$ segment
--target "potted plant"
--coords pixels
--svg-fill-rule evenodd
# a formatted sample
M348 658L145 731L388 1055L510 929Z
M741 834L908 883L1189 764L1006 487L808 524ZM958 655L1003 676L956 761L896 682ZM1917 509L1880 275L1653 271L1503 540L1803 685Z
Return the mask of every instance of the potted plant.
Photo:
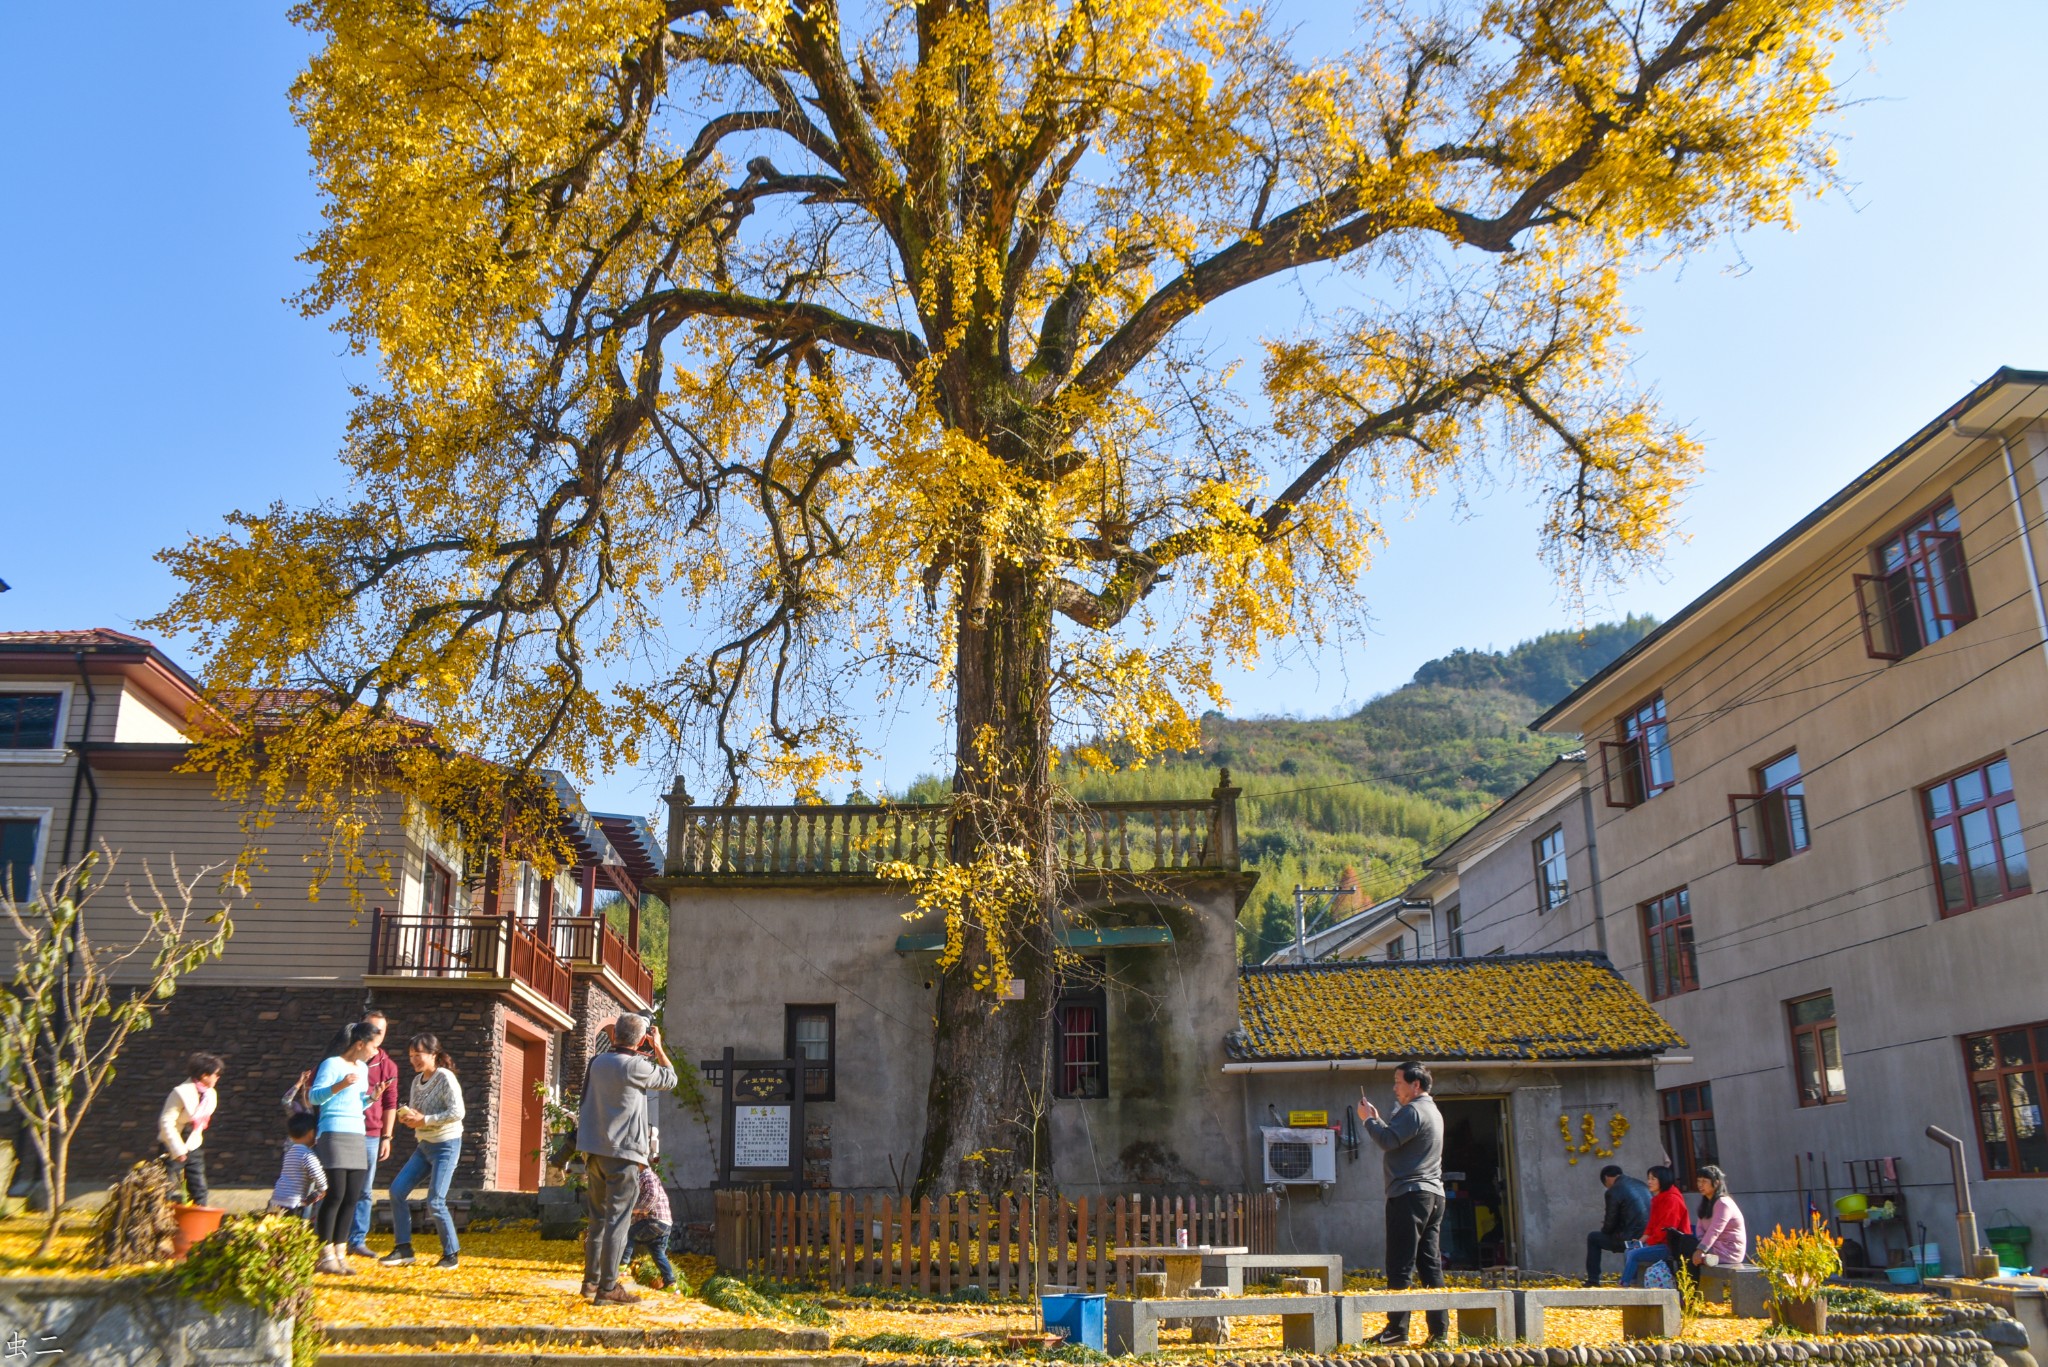
M1751 1261L1766 1273L1772 1292L1771 1309L1775 1322L1805 1333L1818 1335L1826 1332L1826 1302L1821 1292L1827 1281L1841 1272L1840 1242L1817 1214L1809 1229L1787 1232L1781 1226L1758 1240Z

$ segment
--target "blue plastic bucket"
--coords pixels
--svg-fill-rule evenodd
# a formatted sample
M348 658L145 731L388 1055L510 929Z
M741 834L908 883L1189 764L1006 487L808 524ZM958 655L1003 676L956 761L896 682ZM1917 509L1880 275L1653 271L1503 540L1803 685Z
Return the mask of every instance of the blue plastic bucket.
M1046 1330L1063 1329L1067 1343L1084 1346L1098 1352L1106 1351L1105 1317L1107 1295L1099 1293L1062 1293L1041 1296L1042 1322Z

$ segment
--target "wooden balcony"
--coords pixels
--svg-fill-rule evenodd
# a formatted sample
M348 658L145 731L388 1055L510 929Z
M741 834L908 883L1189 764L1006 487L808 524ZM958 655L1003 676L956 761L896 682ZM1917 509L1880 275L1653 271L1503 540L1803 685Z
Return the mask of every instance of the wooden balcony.
M574 974L598 975L607 991L626 1006L647 1010L653 1006L653 976L634 949L600 917L558 917L553 924L554 953Z
M669 797L669 827L664 874L669 880L789 880L872 879L884 863L901 862L923 868L939 867L948 860L950 808L945 805L894 804L695 807L680 789ZM1054 815L1054 845L1069 876L1157 875L1238 871L1236 797L1226 769L1209 799L1097 803L1064 807Z
M374 988L479 991L501 994L530 1014L561 1029L572 1028L571 970L532 929L501 916L406 917L377 909L373 910L367 985Z

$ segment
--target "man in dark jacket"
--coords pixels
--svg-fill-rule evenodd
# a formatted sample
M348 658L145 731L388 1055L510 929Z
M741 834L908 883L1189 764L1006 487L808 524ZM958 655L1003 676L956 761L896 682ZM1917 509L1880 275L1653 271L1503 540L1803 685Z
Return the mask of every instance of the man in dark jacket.
M1600 1230L1587 1234L1586 1286L1595 1287L1601 1283L1602 1252L1622 1253L1628 1241L1640 1239L1646 1228L1651 1198L1647 1185L1639 1179L1626 1175L1620 1166L1610 1164L1601 1169L1600 1178L1606 1189L1603 1224Z
M1367 1134L1381 1150L1386 1194L1385 1269L1389 1291L1406 1289L1418 1272L1424 1288L1440 1288L1445 1284L1439 1239L1445 1203L1442 1175L1443 1120L1429 1090L1432 1081L1429 1069L1417 1061L1396 1066L1393 1087L1398 1106L1384 1121L1372 1103L1361 1096L1357 1111ZM1382 1344L1406 1344L1409 1330L1408 1312L1389 1312L1385 1329L1371 1342ZM1427 1311L1430 1344L1439 1344L1448 1335L1449 1311Z

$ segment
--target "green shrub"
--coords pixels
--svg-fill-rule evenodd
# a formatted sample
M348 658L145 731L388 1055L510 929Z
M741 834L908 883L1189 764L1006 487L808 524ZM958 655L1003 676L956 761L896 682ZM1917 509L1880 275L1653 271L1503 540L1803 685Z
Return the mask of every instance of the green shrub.
M807 1325L822 1326L832 1322L829 1314L818 1306L785 1298L780 1292L763 1285L746 1283L726 1275L714 1275L706 1280L697 1295L706 1303L734 1314L786 1319Z
M193 1245L187 1257L170 1274L178 1288L210 1311L217 1311L229 1300L241 1302L272 1318L290 1315L294 1320L293 1367L315 1367L322 1343L314 1321L313 1286L319 1239L305 1220L281 1214L247 1219L226 1219L218 1231Z
M933 1357L979 1357L988 1355L988 1346L975 1341L919 1337L913 1334L898 1332L882 1332L860 1337L844 1336L835 1341L834 1348L856 1351L899 1353Z

